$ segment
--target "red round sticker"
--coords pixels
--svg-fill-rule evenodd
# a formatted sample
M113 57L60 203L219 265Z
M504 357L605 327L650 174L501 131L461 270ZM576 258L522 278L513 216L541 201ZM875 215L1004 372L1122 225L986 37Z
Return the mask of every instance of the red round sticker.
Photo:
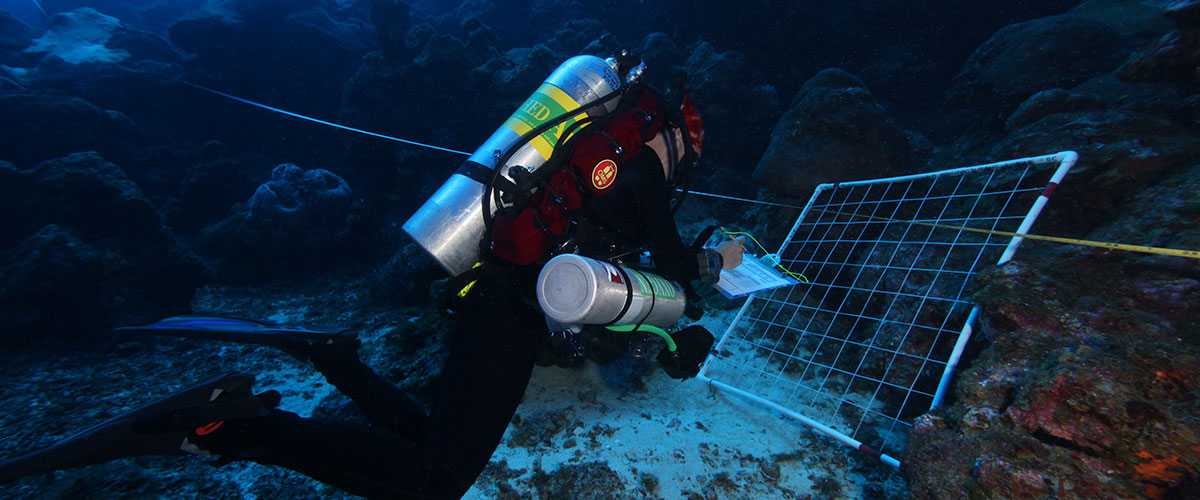
M617 169L616 163L610 159L605 159L598 163L593 169L592 178L593 185L596 189L601 190L605 189L611 186L615 180Z

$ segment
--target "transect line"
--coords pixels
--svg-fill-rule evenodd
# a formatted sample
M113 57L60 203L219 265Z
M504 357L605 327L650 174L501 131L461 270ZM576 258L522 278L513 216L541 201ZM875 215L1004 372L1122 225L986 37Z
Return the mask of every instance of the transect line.
M183 80L183 83L194 88L239 102L284 115L328 126L388 140L466 156L472 155L467 152L399 138L369 131L319 119L281 109L189 82ZM693 191L689 192L699 195L766 205L794 208L804 208L792 205L773 203L750 199Z
M957 230L1061 243L1154 254L1200 259L1200 251L1162 248L1056 237L1043 236L1020 233L971 228L959 226L894 219L873 216L861 215L872 219ZM393 141L466 156L472 155L467 152L399 138L352 127L299 114L246 99L189 82L182 81L187 85L219 96L288 116L324 125L370 136ZM697 195L771 206L802 209L803 207L696 191L689 191Z
M698 191L690 190L687 192L698 195L745 202L764 205L783 207L788 208L803 209L804 207L793 205L776 203L744 198L702 192Z
M184 84L216 95L288 116L328 126L388 140L466 156L470 156L471 153L432 145L398 138L351 127L307 116L266 105L219 91L207 88L199 85L184 81Z
M833 215L837 217L863 217L878 220L954 230L1020 238L1109 249L1200 259L1200 251L1153 247L1087 240L1045 236L1021 233L965 227L961 226L896 219L858 214L847 214L822 210L821 212Z

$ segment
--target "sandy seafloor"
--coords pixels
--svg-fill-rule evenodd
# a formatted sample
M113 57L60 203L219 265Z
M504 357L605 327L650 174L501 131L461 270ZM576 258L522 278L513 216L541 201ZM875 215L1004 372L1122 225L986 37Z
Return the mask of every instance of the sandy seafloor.
M608 498L617 482L596 472L596 461L611 469L627 489L628 498L774 498L860 498L903 497L901 479L886 467L806 428L729 395L716 392L698 380L675 381L653 366L628 359L602 366L591 362L578 369L536 367L524 400L486 472L464 498L473 499L512 498ZM283 408L306 416L332 388L316 373L294 362L276 371L259 375L260 389L279 389L284 395ZM736 310L707 315L701 322L719 337ZM391 328L359 332L366 342L379 341ZM577 473L551 478L566 465L589 465ZM283 321L295 319L283 311L272 320ZM647 373L639 378L634 371Z
M714 391L700 380L672 380L651 361L626 358L605 366L590 362L579 368L537 367L518 412L487 469L465 499L518 498L806 498L903 498L903 481L892 469L794 423L732 396ZM306 416L334 389L308 367L286 360L279 369L259 375L259 389L276 389L284 393L283 408ZM705 315L701 323L719 337L736 314L738 301ZM310 307L300 298L278 301L274 321L300 320ZM359 331L365 343L382 342L393 328L383 324ZM221 291L209 289L212 294L197 299L204 302L222 302ZM568 473L567 466L581 466Z
M712 390L699 380L672 380L651 360L627 358L604 366L590 362L578 369L536 368L524 401L487 469L465 498L699 498L904 498L903 480L887 466L755 406ZM6 403L0 414L6 456L46 446L102 420L218 374L239 371L257 375L256 391L279 390L283 396L281 408L308 416L324 401L340 397L318 372L275 349L229 343L166 338L144 343L123 343L106 352L75 353L48 361L14 356L1 367ZM40 475L0 488L0 496L15 498L73 498L73 492L124 491L127 498L348 498L343 492L283 469L239 462L213 470L199 457L153 457L121 460L98 466ZM322 323L357 324L367 364L377 364L390 353L384 346L400 321L417 321L403 310L381 311L377 317L357 302L361 282L349 281L273 287L204 287L192 305L198 311L218 310L283 322L320 318ZM737 311L732 302L706 315L702 323L719 336ZM33 419L37 415L54 415L54 419Z
M898 472L792 421L713 389L697 379L672 380L652 361L626 357L605 366L590 361L579 368L536 367L523 402L491 462L465 499L569 498L574 499L764 499L905 498L905 486ZM50 359L33 356L6 357L0 368L5 405L0 411L3 457L44 447L99 421L217 375L239 371L256 375L255 391L278 390L283 396L281 408L306 416L333 400L349 404L317 371L275 349L223 342L160 338L149 342L122 343L105 352L81 351ZM212 469L199 457L152 457L120 460L105 465L40 475L0 488L0 495L15 498L65 498L117 491L135 498L353 498L344 492L284 469L242 462ZM383 307L366 303L366 279L319 277L304 283L278 283L256 287L206 286L197 291L192 310L284 322L355 326L363 343L363 360L373 366L393 366L399 328L420 325L423 315L439 313L416 307ZM736 315L742 301L710 295L701 323L719 338ZM695 234L698 227L716 223L711 205L679 213L685 234ZM52 419L30 419L38 415L55 415Z

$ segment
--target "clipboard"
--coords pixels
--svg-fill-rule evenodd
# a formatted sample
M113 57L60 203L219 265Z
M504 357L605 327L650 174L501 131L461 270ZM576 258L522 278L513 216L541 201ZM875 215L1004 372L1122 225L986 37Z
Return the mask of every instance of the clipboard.
M764 263L752 255L744 254L741 264L734 269L721 271L719 281L712 286L728 298L732 299L742 297L754 293L799 284L797 280L784 276L772 267Z

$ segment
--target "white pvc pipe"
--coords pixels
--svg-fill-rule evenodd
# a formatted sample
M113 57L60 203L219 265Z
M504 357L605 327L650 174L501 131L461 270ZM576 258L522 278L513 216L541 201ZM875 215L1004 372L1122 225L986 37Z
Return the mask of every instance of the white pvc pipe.
M826 188L878 184L902 182L931 177L938 177L946 175L953 175L977 171L1005 168L1017 165L1032 165L1057 161L1062 161L1064 155L1078 155L1072 151L1068 151L1047 155L1010 160L980 165L970 166L932 172L887 178L835 183L827 183L819 185L817 189Z
M731 336L732 330L739 322L755 298L755 294L750 294L733 320L729 325L715 347L707 358L697 378L707 379L706 375L706 371L716 357L714 354L720 352L725 343Z
M940 407L950 386L950 381L956 369L957 365L968 342L973 332L973 326L981 310L978 306L974 306L957 340L953 350L947 362L934 397L930 407L930 412Z
M1044 190L1015 232L1019 234L1027 234L1045 206L1048 202L1051 195L1068 172L1076 163L1079 155L1074 151L1065 151L1051 156L1059 161L1059 166ZM1002 265L1012 259L1019 246L1025 238L1017 236L1012 239L997 264Z
M759 405L766 407L794 420L798 421L846 445L879 459L881 462L898 469L901 463L895 458L877 451L861 442L850 437L841 432L787 408L738 388L729 385L700 375L698 379L707 383L711 386L733 394Z

